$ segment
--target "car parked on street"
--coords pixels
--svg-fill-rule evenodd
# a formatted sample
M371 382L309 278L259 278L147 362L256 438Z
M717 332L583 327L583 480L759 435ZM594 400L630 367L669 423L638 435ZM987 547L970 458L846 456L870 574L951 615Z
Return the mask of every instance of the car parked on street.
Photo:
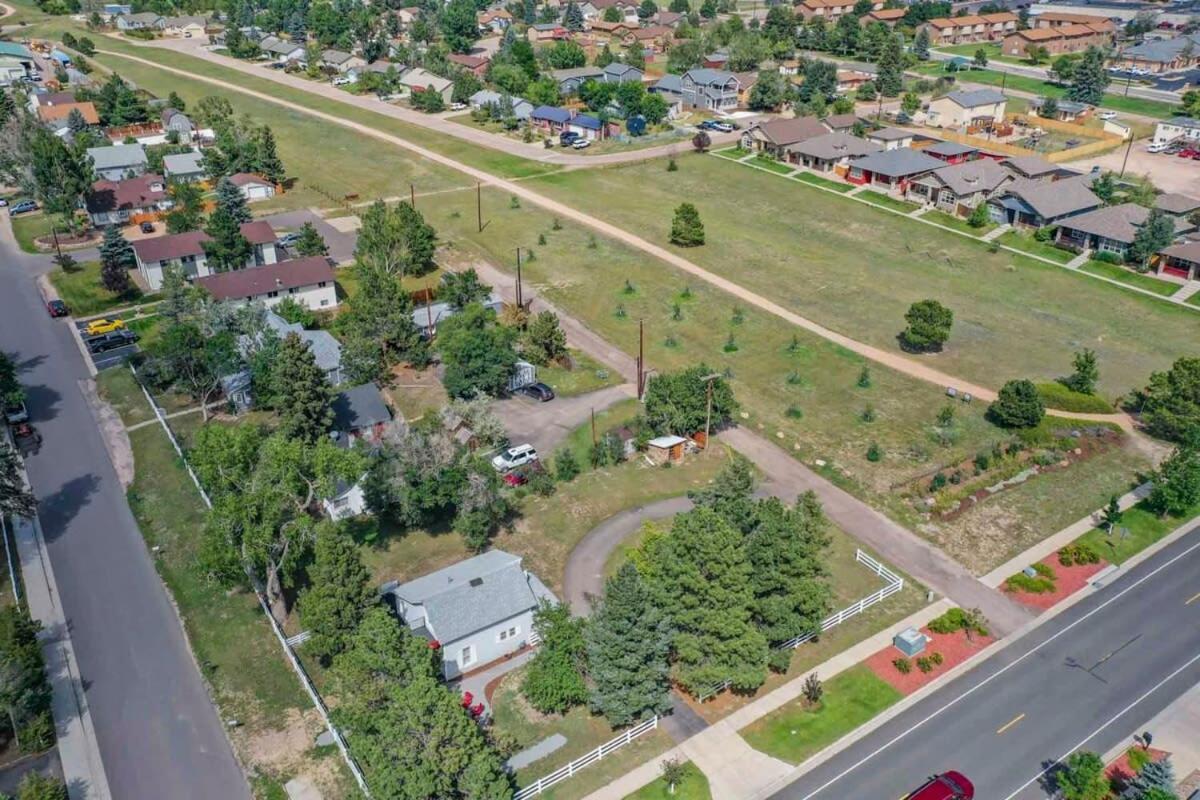
M555 394L552 388L540 381L520 387L517 392L525 396L540 402L547 402L555 398Z
M47 302L46 306L49 316L53 318L65 317L69 314L69 310L65 302L60 299L55 299Z
M23 401L18 402L5 405L4 410L4 414L5 420L8 424L13 425L28 421L29 417L27 407Z
M11 426L11 432L19 454L24 457L36 454L40 449L42 438L40 434L31 424L25 422Z
M101 318L93 320L87 324L84 330L85 335L90 336L95 336L126 328L124 321L120 319L113 319Z
M904 800L974 800L974 788L972 783L960 773L955 771L949 771L930 778L925 784L913 793L907 796Z
M537 461L539 457L534 447L528 443L507 448L493 458L491 463L496 470L502 472L508 472L518 467Z
M90 352L94 354L108 351L133 344L138 340L137 334L126 329L119 329L88 339L86 343Z
M38 209L37 203L31 200L26 200L14 204L10 209L10 215L14 216L20 214L32 212Z

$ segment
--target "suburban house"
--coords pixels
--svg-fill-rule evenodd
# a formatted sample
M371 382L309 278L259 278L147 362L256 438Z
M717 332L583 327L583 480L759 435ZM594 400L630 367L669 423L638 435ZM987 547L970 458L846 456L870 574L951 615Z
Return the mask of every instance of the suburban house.
M714 52L703 56L701 66L708 69L725 70L729 61L729 54L727 49L719 49Z
M1111 64L1126 69L1137 68L1146 69L1154 73L1162 73L1188 69L1200 65L1200 33L1192 33L1166 39L1148 39L1142 43L1124 49L1113 57Z
M821 120L827 129L833 132L851 133L857 125L861 124L861 121L857 114L851 112L844 114L839 114L829 115Z
M189 117L181 111L169 107L163 109L160 115L160 120L163 130L167 132L173 131L178 133L181 139L190 140L196 129Z
M758 71L733 72L738 84L737 103L739 107L743 108L748 107L750 95L754 87L758 81Z
M881 150L880 146L845 132L837 131L804 140L787 146L788 161L822 172L829 172L848 167L854 160Z
M976 159L943 166L912 182L908 187L907 198L922 203L934 205L950 214L965 215L1003 186L1016 180L1011 171L992 159Z
M976 147L949 141L938 141L927 147L922 148L922 152L944 161L949 164L956 164L972 160L980 157L980 151Z
M131 243L139 271L149 289L154 292L161 288L163 268L170 266L179 266L187 279L193 280L210 274L203 245L210 237L203 231L187 232L137 240ZM278 260L275 245L277 237L269 223L260 220L240 225L242 234L253 247L253 255L247 261L247 267L274 264Z
M265 323L281 338L294 334L307 344L314 357L317 366L321 369L332 386L338 386L344 381L341 364L341 347L337 339L326 330L307 330L299 323L290 323L273 312L267 311L265 315Z
M547 134L556 135L565 131L572 115L568 109L545 105L534 108L530 114L530 123L537 129Z
M287 297L312 310L332 310L337 304L334 273L325 256L313 256L294 260L278 262L236 270L212 273L196 278L195 283L203 288L216 300L226 300L234 302L263 302L269 309Z
M85 102L74 102L54 104L41 104L37 106L37 116L41 122L51 124L59 123L65 124L72 111L79 111L87 125L98 125L100 121L97 110L91 101Z
M1005 115L1006 99L1005 95L995 89L985 88L968 91L956 91L931 101L928 108L929 125L946 128L973 127L1003 120Z
M272 36L268 36L259 43L260 51L274 61L282 63L303 61L306 56L306 49L303 44L285 40Z
M944 163L917 150L901 148L869 154L851 162L846 180L852 183L880 187L904 194L910 182L946 165Z
M660 95L667 103L669 116L673 118L683 111L683 93L682 80L680 76L668 73L653 84L647 91Z
M830 129L815 116L802 116L789 119L775 119L751 125L741 136L741 144L743 148L771 155L783 160L790 146L830 133Z
M894 28L899 23L903 20L907 12L907 8L882 8L868 13L863 21L864 26L876 22L880 22L890 28Z
M649 55L666 52L674 38L674 29L663 25L655 25L648 27L634 29L621 34L621 40L628 47L638 46L644 55Z
M0 57L14 60L20 64L26 73L31 72L36 68L36 63L31 52L28 47L18 42L6 41L0 41Z
M443 321L456 313L456 309L447 302L434 302L426 305L414 307L411 316L414 324L423 338L429 339L436 335L437 326ZM499 313L503 305L499 296L493 293L482 304L484 308Z
M345 73L352 69L366 67L366 61L362 58L346 52L333 49L326 49L321 52L321 66L339 73Z
M625 21L636 26L639 21L637 13L639 4L633 0L584 0L579 6L586 21L600 20L605 10L610 7L615 7L621 12Z
M186 182L201 181L205 179L206 173L202 163L202 154L196 150L188 153L170 154L163 157L164 171L164 177L170 182Z
M331 403L333 413L332 436L339 447L348 448L359 442L369 447L377 446L392 421L391 410L384 401L379 387L373 382L349 388L335 395Z
M421 68L414 68L404 72L400 79L400 84L408 88L411 93L419 93L427 91L431 91L441 95L444 101L449 102L453 88L453 81L440 77Z
M500 105L503 97L501 93L485 89L475 93L469 100L471 108L487 108ZM512 106L513 116L518 120L525 120L529 118L533 110L532 104L523 98L512 96L508 96Z
M129 4L115 3L104 3L101 7L100 13L102 17L108 20L123 14L128 14L132 13L132 6Z
M1055 99L1053 118L1060 121L1072 122L1086 116L1093 110L1093 106L1085 103L1063 99ZM1029 107L1032 113L1040 117L1047 118L1044 112L1046 97L1036 97L1029 100Z
M884 150L894 150L911 147L914 139L914 132L894 127L886 127L879 130L865 132L865 137L867 141L877 145Z
M928 32L931 44L935 46L961 44L1000 40L1017 29L1018 16L1010 12L998 12L988 14L932 19L919 27Z
M482 79L490 64L490 57L486 55L476 55L452 53L447 55L447 61L456 65Z
M145 173L149 166L143 145L121 145L88 148L86 153L92 164L96 176L101 179L115 181L128 177L135 177Z
M678 12L674 12L666 10L660 10L650 17L650 22L655 25L668 27L674 30L678 28L685 19L685 14Z
M624 63L615 61L603 67L603 73L602 80L607 83L642 82L644 77L644 72L640 69Z
M619 38L628 32L637 29L638 25L636 21L632 22L627 21L607 22L599 19L588 22L589 32L595 41L611 41Z
M1168 143L1180 139L1191 142L1200 142L1200 120L1189 117L1178 116L1157 123L1153 139L1153 144Z
M156 217L158 213L174 206L166 191L166 181L161 175L146 174L138 177L117 181L100 180L94 183L86 199L86 208L93 225L99 227L137 222Z
M567 123L567 130L576 133L581 138L588 141L599 141L607 138L619 130L615 123L606 123L597 117L587 114L575 113Z
M1084 23L1070 24L1053 27L1040 27L1012 32L1005 37L1001 46L1004 55L1024 57L1031 47L1044 47L1052 55L1080 52L1092 46L1103 48L1111 45L1115 29L1111 21L1105 19L1102 24Z
M830 22L834 22L843 15L854 13L856 3L845 0L803 0L795 6L795 13L807 21L815 17L821 17ZM884 5L883 0L872 0L871 11L882 10Z
M1151 210L1133 203L1124 203L1118 205L1099 208L1070 218L1059 223L1056 239L1058 245L1080 251L1111 252L1124 258L1139 229L1146 221ZM1172 218L1178 234L1184 227L1194 227L1185 222Z
M557 82L560 93L564 95L577 94L581 85L588 80L604 80L604 70L598 67L586 66L584 67L555 70L550 71L549 76Z
M207 22L206 18L202 16L170 16L163 18L163 31L166 36L185 38L199 37L205 35Z
M1085 181L1080 177L1053 181L1018 180L1004 187L994 196L988 200L990 218L994 222L1027 228L1038 228L1054 224L1060 224L1065 220L1102 207L1104 202L1090 191Z
M403 584L392 582L381 587L381 594L414 634L427 638L442 654L444 677L452 679L538 643L533 636L533 615L540 602L554 602L556 598L538 578L523 568L521 558L496 548Z
M1156 198L1155 206L1165 213L1180 219L1188 218L1194 213L1200 210L1200 199L1179 193L1163 193Z
M242 195L248 201L253 202L259 200L268 199L274 196L276 192L276 186L265 178L256 174L246 173L237 173L229 177L230 182L237 187Z
M1200 241L1190 241L1171 245L1160 251L1158 255L1157 266L1158 271L1190 280L1194 280L1200 277Z
M140 30L163 30L163 16L153 12L142 12L133 14L124 14L117 17L116 22L119 31Z
M570 32L564 27L557 23L539 23L529 26L527 33L527 37L530 42L535 44L570 39Z
M740 84L735 75L726 71L703 68L690 70L684 73L680 80L682 100L685 107L698 108L713 111L728 111L737 108Z
M1020 177L1031 179L1047 179L1051 180L1063 177L1072 177L1079 174L1070 170L1035 156L1021 156L1001 159L1001 163L1013 171Z
M486 11L477 13L477 21L480 27L481 31L489 31L494 34L503 34L512 23L513 19L511 14L507 11L503 9L493 9Z

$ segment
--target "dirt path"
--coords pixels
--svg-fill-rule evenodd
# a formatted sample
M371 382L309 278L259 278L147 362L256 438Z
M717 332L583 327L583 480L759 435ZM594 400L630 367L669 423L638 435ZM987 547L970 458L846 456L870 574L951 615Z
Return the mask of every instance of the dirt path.
M370 126L320 111L292 104L270 95L206 76L197 75L145 59L106 51L99 52L129 60L293 109L395 145L427 159L465 174L485 185L496 187L626 244L663 261L751 305L873 361L915 378L943 387L952 386L981 400L991 402L997 395L993 389L965 381L919 361L850 338L796 313L728 279L710 272L673 251L644 239L619 227L536 192L521 183L499 177ZM1124 414L1087 414L1056 411L1057 416L1087 421L1116 423L1129 432L1133 430L1132 421ZM318 85L305 82L307 91Z

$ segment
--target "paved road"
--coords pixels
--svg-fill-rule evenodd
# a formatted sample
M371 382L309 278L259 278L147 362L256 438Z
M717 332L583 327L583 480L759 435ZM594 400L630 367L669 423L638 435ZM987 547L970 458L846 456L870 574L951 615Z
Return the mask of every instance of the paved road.
M42 451L27 462L30 482L40 501L40 516L113 797L128 800L171 798L249 798L248 787L190 654L186 639L151 561L78 383L89 375L65 320L50 320L41 307L34 276L47 267L47 259L18 252L5 214L0 220L0 345L15 356L28 392L31 415L44 437Z
M1041 626L864 737L839 754L770 796L782 800L890 800L917 787L926 776L950 769L960 770L976 784L976 796L988 800L1027 800L1049 796L1041 780L1045 771L1076 748L1104 753L1126 741L1171 702L1200 681L1200 549L1200 525L1186 535L1105 588Z

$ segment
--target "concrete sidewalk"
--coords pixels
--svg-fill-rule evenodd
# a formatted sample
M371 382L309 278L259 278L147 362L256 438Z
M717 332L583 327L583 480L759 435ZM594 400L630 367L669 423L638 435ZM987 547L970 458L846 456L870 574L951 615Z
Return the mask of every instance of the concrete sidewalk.
M72 800L112 800L71 639L69 627L60 603L52 566L45 554L45 546L39 522L15 519L13 533L18 553L28 609L33 619L41 623L44 629L39 636L42 642L47 674L53 690L52 709L63 772Z

